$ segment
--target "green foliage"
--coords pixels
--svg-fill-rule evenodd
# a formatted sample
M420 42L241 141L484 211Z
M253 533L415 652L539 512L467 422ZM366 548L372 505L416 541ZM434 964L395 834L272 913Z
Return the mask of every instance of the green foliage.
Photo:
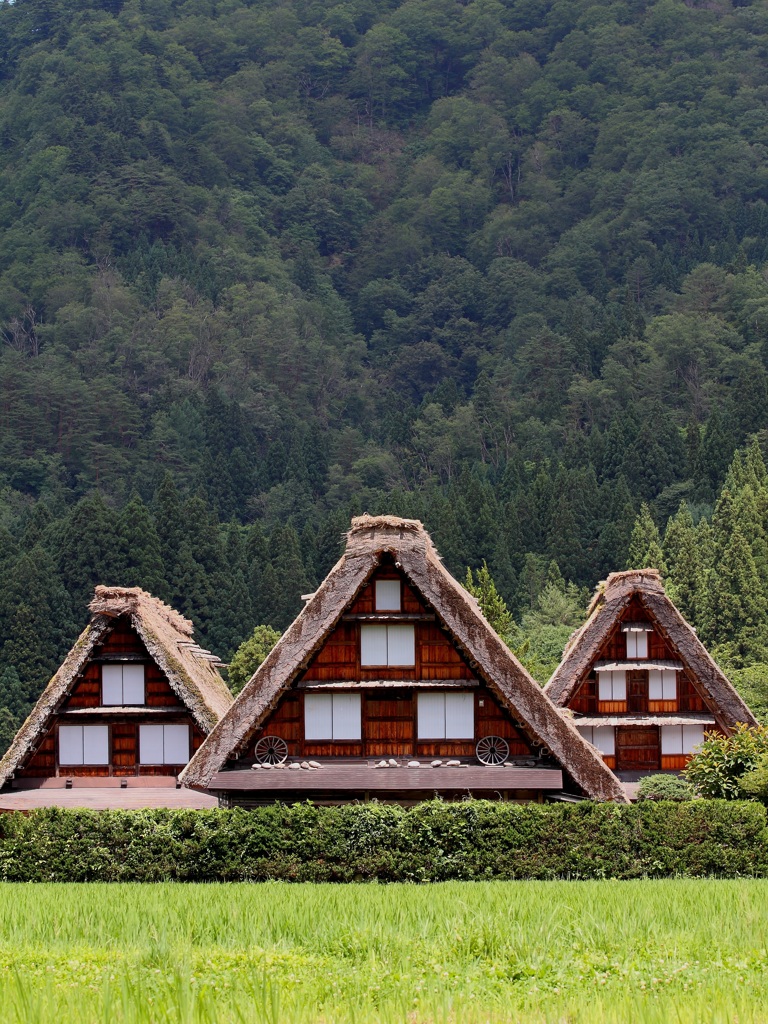
M94 582L141 584L191 616L202 640L227 659L258 621L285 628L335 559L351 513L392 511L424 519L452 573L488 566L501 600L522 626L501 628L540 679L547 677L570 623L534 618L550 561L579 589L630 562L661 568L685 614L729 670L768 661L768 490L759 444L768 428L768 299L763 138L753 111L763 14L761 6L649 3L596 11L590 0L563 5L397 0L367 7L260 0L212 0L208 3L0 3L0 559L0 671L13 666L29 704L78 632Z
M266 806L247 811L126 811L96 812L49 809L1 816L0 825L0 878L6 881L251 881L273 879L292 881L344 881L365 880L422 882L461 879L638 878L642 877L768 875L766 811L756 803L719 801L662 802L646 801L633 806L584 803L576 805L521 805L475 801L448 804L433 800L410 808L375 804L323 807L306 804Z
M764 754L759 758L755 767L751 770L745 772L739 780L739 788L740 794L743 798L760 800L764 804L768 803L768 754Z
M267 656L279 639L281 634L268 625L258 625L252 633L238 648L230 661L227 674L229 686L233 693L238 694Z
M757 769L763 756L768 754L768 726L749 727L742 723L738 725L733 733L727 737L721 734L712 732L705 734L705 739L692 757L684 771L685 778L701 796L712 798L737 799L740 795L740 779L747 773Z
M509 642L514 629L514 620L505 602L497 590L487 564L484 559L482 566L474 573L468 566L464 583L464 587L471 595L477 599L483 614L492 627L505 642Z
M694 799L695 791L692 785L680 776L672 774L657 774L644 777L639 783L637 801L684 801Z

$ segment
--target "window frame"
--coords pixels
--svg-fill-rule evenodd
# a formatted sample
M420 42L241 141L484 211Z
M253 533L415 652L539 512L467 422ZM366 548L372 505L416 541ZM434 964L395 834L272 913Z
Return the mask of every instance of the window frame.
M101 707L146 707L146 662L104 662L101 666ZM125 696L125 689L126 685L125 672L126 667L134 669L140 669L142 673L142 698L140 702L134 700L126 701ZM120 688L121 698L120 703L106 700L106 687L105 670L113 670L120 669ZM117 681L108 684L115 687ZM136 683L129 683L130 686Z
M476 733L476 722L475 695L474 691L457 690L439 691L417 691L416 724L416 736L417 742L453 741L458 742L474 740ZM426 709L428 700L435 705L442 699L442 735L422 734L422 718L426 722L427 718ZM449 714L448 707L449 702L455 705L451 712L452 716L460 712L460 707L456 698L460 698L464 709L469 709L471 713L471 732L467 734L468 725L463 735L456 735L457 729L453 728L451 736L448 733Z
M162 723L146 722L139 724L138 749L137 765L149 767L171 765L187 764L191 756L191 737L189 723ZM187 738L187 753L185 760L167 760L166 755L166 729L185 729ZM162 760L151 759L145 760L142 755L142 732L147 729L162 730L162 745L163 749Z
M702 725L661 725L660 750L662 756L687 756L694 753L697 746L704 742L706 728ZM695 740L691 734L694 730L696 735ZM665 749L671 746L681 749Z
M374 580L374 610L377 612L401 612L403 603L402 586L402 582L400 578L383 578ZM391 603L380 603L379 598L379 588L381 585L383 589L387 588L392 592L397 587L397 601L396 605Z
M577 729L584 739L592 745L602 756L615 756L616 741L615 740L615 726L579 726L577 723ZM595 732L602 733L600 737L595 736ZM610 747L610 749L605 749L601 742L605 743L605 747ZM604 741L610 736L609 743Z
M415 623L363 623L360 627L360 665L362 669L379 668L416 668L416 638ZM389 636L391 630L409 631L412 647L412 661L407 662L390 660L390 643ZM373 630L384 630L386 650L386 661L365 660L364 651L364 637L367 633L370 637Z
M614 670L597 670L598 694L598 701L603 703L614 702L623 702L627 701L627 671L624 669ZM610 696L603 696L603 689L604 683L608 685L610 689ZM622 695L617 695L616 690L618 686Z
M111 739L109 725L100 724L61 723L58 728L57 743L57 757L58 765L63 768L76 767L102 767L111 765ZM86 729L99 731L106 739L106 760L85 760L85 733ZM82 760L62 761L62 730L79 730L80 738L80 748L82 752Z
M678 698L678 687L677 670L673 669L649 669L648 696L648 700L655 701L676 702ZM654 686L658 686L658 695L654 695L652 691ZM671 697L669 694L671 688Z
M362 743L362 693L306 693L304 697L303 718L304 743L325 743L329 742L350 743ZM307 707L309 701L311 707L321 708L324 704L328 704L330 711L330 729L331 735L308 735L307 722ZM340 732L343 713L341 709L344 701L348 702L347 713L351 705L356 704L356 729L350 730L358 735L336 735L338 718ZM334 705L338 705L339 709L335 714Z

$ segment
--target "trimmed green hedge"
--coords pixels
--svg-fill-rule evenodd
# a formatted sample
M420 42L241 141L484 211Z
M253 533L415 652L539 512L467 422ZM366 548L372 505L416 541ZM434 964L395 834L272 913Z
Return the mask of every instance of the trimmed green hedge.
M409 808L376 804L324 807L311 805L269 806L254 810L209 810L83 811L52 809L0 815L0 879L11 881L190 881L243 880L348 881L433 881L451 879L577 879L682 876L768 876L768 833L765 807L751 802L703 800L682 803L647 802L631 806L584 803L572 805L521 805L474 801L451 804L434 801Z

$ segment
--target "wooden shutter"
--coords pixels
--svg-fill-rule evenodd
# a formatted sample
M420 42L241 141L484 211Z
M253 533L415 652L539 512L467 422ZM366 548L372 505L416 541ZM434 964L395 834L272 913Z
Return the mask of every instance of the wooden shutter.
M648 770L660 768L659 727L632 727L626 728L620 727L616 729L616 764L617 770Z

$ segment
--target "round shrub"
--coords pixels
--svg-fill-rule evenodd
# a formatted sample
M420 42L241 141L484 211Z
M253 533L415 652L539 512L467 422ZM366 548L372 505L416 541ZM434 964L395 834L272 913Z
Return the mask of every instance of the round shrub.
M659 801L663 800L670 801L684 801L693 799L695 795L694 789L685 779L678 775L668 774L655 774L642 779L638 788L638 801Z

